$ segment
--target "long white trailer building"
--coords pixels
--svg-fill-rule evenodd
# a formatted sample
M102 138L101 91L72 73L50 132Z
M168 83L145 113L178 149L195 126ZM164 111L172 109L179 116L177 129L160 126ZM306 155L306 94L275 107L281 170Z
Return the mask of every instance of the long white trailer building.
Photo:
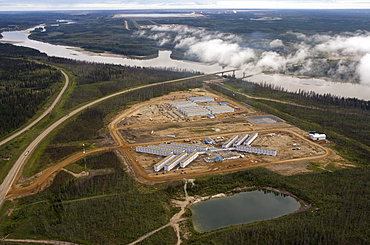
M191 147L179 146L173 145L163 144L159 144L159 146L163 147L170 148L178 150L180 150L184 151L188 153L192 153L192 152L196 151L196 149Z
M210 148L208 147L204 147L195 145L185 144L178 143L174 142L171 142L171 145L181 146L185 147L189 147L194 148L198 151L203 152L201 151L206 151Z
M153 145L149 145L148 148L152 148L160 150L164 150L172 152L177 155L182 153L183 152L185 151L182 149L177 149L161 146Z
M232 145L234 146L241 145L249 136L249 134L244 134Z
M187 116L196 116L205 115L209 114L209 110L206 109L202 107L198 106L193 106L195 107L188 107L178 108L178 110L182 113Z
M226 143L222 145L222 148L228 148L237 140L239 136L237 135L235 135L229 139Z
M173 160L176 156L177 155L171 154L169 155L156 164L154 166L154 171L158 172L159 171L168 163Z
M163 156L168 156L172 154L173 152L168 150L162 149L157 149L148 147L144 147L138 146L136 148L137 153L138 152L151 154Z
M250 146L254 140L258 137L258 133L256 132L252 134L244 143L245 146Z
M182 160L180 162L180 167L183 168L185 167L199 156L199 152L195 151L194 151Z
M197 96L193 97L190 97L186 100L191 101L197 103L207 102L214 101L214 98L213 98L209 96Z
M169 102L168 104L178 109L179 108L190 107L197 106L197 104L191 101L189 101L183 100L185 101Z
M180 163L180 161L184 159L187 155L188 154L184 152L182 153L181 154L176 156L173 160L169 162L164 166L164 170L166 171L170 171L171 170Z
M277 152L276 150L263 149L254 147L246 146L236 146L236 150L239 151L250 153L254 153L259 154L271 156L276 156Z
M209 110L211 114L218 114L234 112L234 109L233 108L226 105L217 105L215 106L205 106L204 108L208 109Z

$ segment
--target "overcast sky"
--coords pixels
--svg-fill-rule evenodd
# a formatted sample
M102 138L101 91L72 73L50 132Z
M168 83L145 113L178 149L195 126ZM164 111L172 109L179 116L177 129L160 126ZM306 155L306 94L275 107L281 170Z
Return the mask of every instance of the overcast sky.
M256 8L279 9L365 9L370 9L370 0L229 0L223 0L219 1L215 0L196 0L192 1L174 0L58 0L0 0L0 11L48 10L92 10L131 9L205 9L209 8L230 9L237 9L244 8L251 9Z

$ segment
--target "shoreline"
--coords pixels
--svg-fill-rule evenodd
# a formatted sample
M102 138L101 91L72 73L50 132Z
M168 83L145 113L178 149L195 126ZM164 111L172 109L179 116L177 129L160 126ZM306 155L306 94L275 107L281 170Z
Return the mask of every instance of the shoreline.
M311 204L288 191L283 189L276 188L270 187L259 187L254 186L250 187L241 187L231 190L230 193L221 193L213 195L205 196L186 196L184 201L182 202L187 202L186 207L186 208L190 209L190 207L203 201L205 201L218 198L226 197L245 192L257 191L261 191L265 190L281 194L287 195L293 198L300 204L300 208L293 212L287 214L272 218L266 220L272 220L281 217L301 212L305 211L311 208L312 206ZM193 228L198 232L203 233L205 233L198 230L193 222L192 215L190 217ZM248 222L240 224L239 225L256 222L258 221L254 221L252 222ZM223 228L218 228L221 229Z

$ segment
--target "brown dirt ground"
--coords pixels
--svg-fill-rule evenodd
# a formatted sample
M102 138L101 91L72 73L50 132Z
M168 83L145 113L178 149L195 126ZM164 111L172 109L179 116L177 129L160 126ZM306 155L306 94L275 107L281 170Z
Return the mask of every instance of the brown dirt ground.
M148 176L154 177L159 174L153 171L153 165L160 161L163 157L135 152L134 147L138 146L155 145L160 143L173 142L185 143L184 140L190 140L189 144L197 144L202 145L203 139L208 136L213 138L224 137L224 139L219 141L216 146L221 148L222 143L235 134L259 132L259 137L253 142L252 146L261 148L277 150L278 153L276 157L251 154L245 154L244 159L228 160L221 163L205 163L203 154L184 169L174 169L169 173L165 173L171 177L179 177L184 174L201 173L205 174L215 171L232 171L260 165L268 166L268 168L282 174L288 175L312 172L307 166L310 159L324 157L323 164L327 164L327 156L333 154L324 146L331 142L317 144L303 137L307 132L285 122L265 124L253 124L247 117L262 114L253 110L251 110L230 100L201 89L195 89L187 92L174 92L162 97L152 99L124 112L125 113L119 116L120 120L114 127L120 134L122 140L128 148L130 156ZM173 109L167 105L168 102L184 100L191 96L203 96L206 95L211 96L218 102L223 101L236 110L232 113L218 114L214 120L198 116L186 119L174 118L167 113ZM335 161L344 162L342 158L336 156ZM291 150L298 147L300 150ZM168 137L172 134L176 137ZM159 175L163 175L162 171Z

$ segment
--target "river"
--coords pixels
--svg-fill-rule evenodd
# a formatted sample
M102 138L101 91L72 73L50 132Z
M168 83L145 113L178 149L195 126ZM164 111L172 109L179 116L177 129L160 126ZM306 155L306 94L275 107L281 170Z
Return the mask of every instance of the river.
M0 41L5 42L13 43L14 45L28 47L36 49L50 56L73 59L83 61L96 62L110 64L115 64L146 67L172 67L194 71L199 71L205 73L211 73L226 70L235 69L232 67L223 67L218 64L207 64L203 63L170 59L171 51L165 50L159 51L158 58L148 59L131 59L121 55L107 54L108 53L100 54L85 51L79 48L61 45L55 45L29 39L29 32L37 27L26 30L6 32L2 33L3 37ZM294 92L298 90L313 91L320 94L324 94L328 93L339 96L362 99L365 100L370 100L370 86L357 84L332 82L328 80L312 78L301 78L274 74L276 75L259 74L248 78L247 80L257 83L261 83L265 82L280 86L289 91ZM242 77L244 71L236 71L236 77Z
M159 54L157 58L149 59L131 59L121 55L109 54L102 54L89 52L85 51L80 48L72 47L70 46L58 45L32 40L28 38L29 32L36 28L31 28L31 29L20 31L3 32L1 42L7 42L19 46L27 47L36 49L50 56L73 59L77 60L110 64L127 65L131 66L152 67L174 67L187 70L198 71L205 73L211 73L226 70L235 69L231 67L222 67L217 64L207 64L195 62L176 60L170 58L171 51L165 50L159 51Z

